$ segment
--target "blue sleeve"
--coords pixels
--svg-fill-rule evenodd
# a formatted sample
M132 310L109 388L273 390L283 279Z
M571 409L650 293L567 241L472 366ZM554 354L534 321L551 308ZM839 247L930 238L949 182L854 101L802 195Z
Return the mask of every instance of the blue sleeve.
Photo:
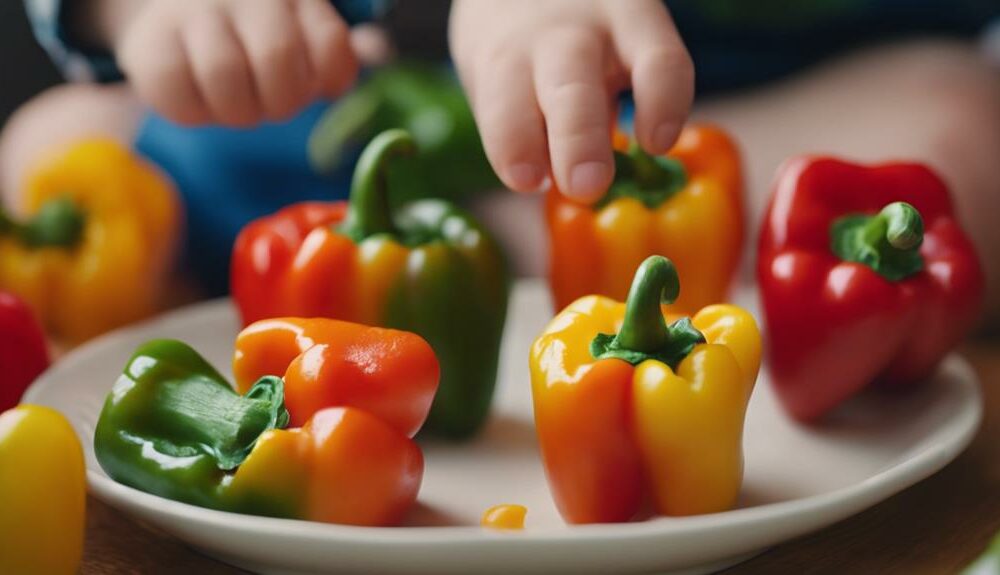
M123 78L110 52L91 48L75 39L68 24L70 10L74 3L83 0L24 0L27 13L37 40L68 80L79 81L114 82ZM388 11L392 0L331 0L331 2L346 21L351 25L378 19Z

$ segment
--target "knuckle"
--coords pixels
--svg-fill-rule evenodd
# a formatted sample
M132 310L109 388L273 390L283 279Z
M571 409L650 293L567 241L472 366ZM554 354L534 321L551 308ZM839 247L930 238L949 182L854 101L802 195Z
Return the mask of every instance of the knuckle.
M552 84L548 89L544 90L541 103L548 116L554 116L558 119L575 118L577 123L584 122L598 123L603 121L603 114L581 114L580 111L604 109L605 103L601 95L604 87L594 82L578 80L569 80Z

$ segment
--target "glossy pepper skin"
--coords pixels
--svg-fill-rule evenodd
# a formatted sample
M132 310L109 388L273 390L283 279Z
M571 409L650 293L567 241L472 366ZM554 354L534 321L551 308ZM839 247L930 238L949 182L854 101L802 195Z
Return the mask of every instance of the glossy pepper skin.
M475 433L487 415L495 383L501 337L510 283L505 263L497 244L471 217L453 205L440 200L424 200L391 209L384 174L395 157L414 153L413 140L404 132L393 129L376 137L361 156L355 176L350 202L298 204L251 223L241 233L234 248L231 286L244 323L280 316L325 317L416 332L431 344L441 363L442 373L440 386L427 423L428 431L458 439Z
M485 155L473 115L455 74L445 67L416 62L404 62L376 69L354 89L332 104L315 126L309 140L309 162L317 173L334 174L353 153L381 132L400 127L412 134L417 144L415 156L398 158L386 168L386 177L393 192L392 203L398 205L425 198L439 198L457 201L481 191L497 188L500 184Z
M657 254L665 255L674 261L686 288L672 309L680 313L692 313L709 304L724 302L739 261L743 234L742 180L739 153L734 142L720 129L706 125L686 127L674 148L664 157L649 156L620 136L616 138L616 175L607 195L593 206L577 203L553 188L546 198L546 217L550 242L549 278L556 309L562 309L581 296L597 294L620 300L627 296L631 274L647 256Z
M171 266L179 224L179 208L172 185L152 167L115 142L108 140L85 140L69 148L66 152L43 164L29 176L25 196L28 221L18 222L5 215L0 218L0 288L12 292L27 301L53 336L74 344L111 329L148 316L158 309L162 286Z
M973 245L959 226L945 183L924 165L903 163L863 166L823 157L801 157L787 162L779 172L774 193L761 231L757 271L769 340L770 375L783 406L797 420L814 422L875 381L891 386L910 386L930 376L941 359L975 324L983 297L984 279Z
M755 320L749 313L733 305L717 304L702 309L691 318L676 319L663 308L678 296L677 272L668 259L653 255L638 268L626 304L597 295L582 297L558 314L533 345L530 360L536 428L549 484L560 513L570 523L625 522L637 516L645 501L651 501L656 512L665 515L690 515L727 510L735 504L742 480L742 431L745 412L759 369L761 341Z
M22 300L11 294L0 291L0 375L0 413L17 405L26 389L49 365L49 358L46 340L43 332L33 313Z
M82 450L74 430L63 416L50 408L33 405L22 405L0 414L0 540L0 573L24 575L71 575L77 573L82 559L85 523L86 487L85 467Z
M186 344L172 340L149 341L138 349L106 401L95 434L95 451L102 468L117 481L157 495L210 508L253 514L360 525L390 525L398 522L415 501L422 477L423 461L419 447L410 439L424 421L437 384L438 364L428 344L413 334L329 320L303 320L287 318L252 324L240 337L235 358L241 377L258 368L267 372L235 392L218 372Z

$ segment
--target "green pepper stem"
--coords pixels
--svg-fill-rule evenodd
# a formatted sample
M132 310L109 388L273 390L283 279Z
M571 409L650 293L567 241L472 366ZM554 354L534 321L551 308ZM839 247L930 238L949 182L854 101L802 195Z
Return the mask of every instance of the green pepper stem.
M615 152L615 177L605 197L598 203L598 208L617 198L628 197L638 200L651 209L655 209L683 188L687 182L687 174L684 166L679 160L670 157L649 155L636 144L632 144L628 152Z
M165 382L158 386L154 410L149 414L149 421L177 430L175 440L182 439L182 443L200 446L200 450L211 455L220 469L227 470L234 469L245 459L264 431L287 426L287 412L284 407L283 382L279 377L267 376L260 379L243 397L207 378L193 377Z
M30 248L51 247L72 247L79 243L82 238L85 220L84 214L72 199L64 196L51 199L44 203L28 221L20 222L11 217L9 213L0 208L0 235L12 235Z
M362 153L354 173L350 196L350 203L345 221L340 227L340 231L354 240L359 241L376 234L395 232L388 192L387 167L390 159L401 156L413 156L416 152L416 145L410 134L403 130L395 129L383 132L374 138Z
M675 302L680 292L679 278L674 265L669 259L661 256L651 256L644 261L637 270L630 288L626 304L626 310L622 326L616 337L618 346L627 349L648 353L657 352L669 343L669 332L661 310L661 304L669 304Z
M885 221L885 237L889 244L896 249L905 250L915 249L921 245L923 238L923 222L920 213L910 204L903 202L893 202L884 207L877 217Z
M877 215L849 215L836 220L831 227L831 248L841 260L864 264L890 281L897 281L922 270L923 262L918 250L923 241L924 229L921 214L911 205L904 202L894 202L885 206Z

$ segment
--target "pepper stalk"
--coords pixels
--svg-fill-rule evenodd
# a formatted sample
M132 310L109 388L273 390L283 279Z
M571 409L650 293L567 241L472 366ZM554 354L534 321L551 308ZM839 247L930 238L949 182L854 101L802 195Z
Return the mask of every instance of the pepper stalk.
M70 198L65 196L47 200L31 218L23 222L18 221L5 211L0 208L0 235L12 235L30 248L53 247L72 247L78 244L82 237L85 220L84 214Z
M664 319L661 304L672 304L680 294L680 285L676 268L670 260L662 256L650 256L637 268L626 302L626 309L622 326L617 334L598 334L591 343L591 353L596 359L617 358L636 365L648 359L658 360L674 368L690 353L697 344L706 342L704 335L693 326L689 317L682 318L668 325Z
M923 241L924 230L922 216L911 204L904 202L891 202L876 215L849 215L836 220L831 227L831 250L844 261L860 263L868 267L889 281L899 281L922 270L924 263L919 251Z

